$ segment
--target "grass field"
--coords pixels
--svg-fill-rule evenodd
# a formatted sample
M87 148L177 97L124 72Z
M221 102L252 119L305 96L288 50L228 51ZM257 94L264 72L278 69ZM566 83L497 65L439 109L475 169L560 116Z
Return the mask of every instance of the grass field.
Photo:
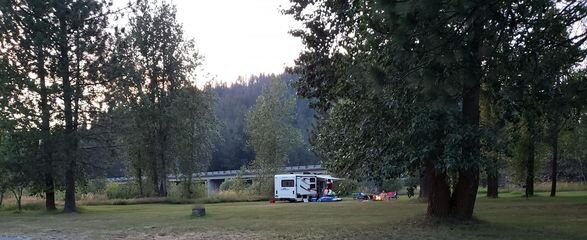
M18 214L11 211L0 211L0 238L8 236L19 236L34 239L319 239L323 238L340 239L532 239L587 239L587 192L563 192L556 198L550 198L545 195L526 200L517 194L502 194L501 199L490 199L479 197L475 213L477 221L468 224L434 223L423 221L426 205L417 201L404 199L392 202L358 202L349 200L338 203L302 203L294 204L284 203L270 204L265 202L213 204L206 205L207 216L202 218L191 218L191 205L154 204L119 206L83 206L80 213L71 215L42 213L37 211L28 211Z

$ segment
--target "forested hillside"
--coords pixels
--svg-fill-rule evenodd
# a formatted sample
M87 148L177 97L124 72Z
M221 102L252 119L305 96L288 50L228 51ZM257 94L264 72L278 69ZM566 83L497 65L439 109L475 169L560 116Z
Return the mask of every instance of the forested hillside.
M257 76L253 76L248 79L240 79L235 84L229 85L225 84L219 85L213 88L217 98L217 102L215 108L216 114L221 126L220 136L215 143L215 148L212 161L209 170L229 170L238 169L250 163L255 157L253 149L248 142L248 138L245 120L246 113L253 107L259 95L261 95L263 89L267 87L273 77L276 77L286 82L288 87L288 92L293 95L295 94L292 85L296 78L294 75L285 74L276 76L261 74ZM293 125L302 133L303 139L303 143L294 147L289 153L287 165L293 166L298 165L314 164L318 163L318 159L310 150L308 141L313 119L313 111L309 108L307 100L301 98L297 98L296 103L296 117Z

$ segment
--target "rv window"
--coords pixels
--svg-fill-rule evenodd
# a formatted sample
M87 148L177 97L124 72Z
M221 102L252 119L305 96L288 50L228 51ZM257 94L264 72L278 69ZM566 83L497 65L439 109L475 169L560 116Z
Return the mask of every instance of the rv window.
M294 187L294 180L282 180L281 183L281 187Z
M310 178L310 182L313 182L311 183L316 182L316 178Z
M310 189L315 189L316 188L316 184L310 184Z

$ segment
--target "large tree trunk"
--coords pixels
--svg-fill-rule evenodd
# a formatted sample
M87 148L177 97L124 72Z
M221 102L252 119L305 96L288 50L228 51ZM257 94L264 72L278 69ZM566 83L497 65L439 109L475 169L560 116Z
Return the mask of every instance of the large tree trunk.
M463 89L463 104L462 108L464 121L469 130L471 135L463 144L462 148L463 158L469 162L469 166L461 167L458 171L458 179L455 185L451 201L451 216L461 219L468 219L472 218L479 182L479 169L477 165L479 161L480 153L480 141L478 133L480 115L479 108L480 80L473 77L471 81L476 81L469 86Z
M453 193L451 200L451 206L450 213L453 217L464 220L471 219L474 209L478 187L479 181L479 170L476 168L472 168L468 169L460 170L458 174L458 180Z
M65 197L64 212L76 212L75 185L75 159L74 152L76 151L75 146L75 137L72 106L73 89L70 82L69 61L69 50L68 43L67 12L66 7L61 3L57 2L56 5L60 33L59 34L59 51L60 55L58 67L59 74L62 78L63 92L63 100L65 127L64 131L65 155L66 168L65 175Z
M428 162L426 165L425 176L426 180L426 184L429 188L428 194L428 200L427 217L442 218L448 217L449 213L450 205L450 187L448 184L447 174L444 171L435 169L432 163Z
M558 158L558 131L556 131L552 136L552 140L551 144L552 150L552 160L551 179L552 183L550 196L555 198L556 194L557 180L558 168L557 164Z
M461 166L458 171L458 179L455 186L451 200L450 215L460 219L471 219L474 209L479 182L479 170L478 166L480 155L480 143L479 132L480 110L479 102L481 78L482 46L482 36L483 26L481 18L473 21L472 32L472 38L469 42L470 51L468 64L470 64L468 75L463 80L462 97L462 111L464 123L469 135L462 144L462 157L467 161L466 166Z
M52 211L56 210L54 185L53 172L53 168L50 145L50 115L48 103L48 92L46 84L46 80L45 57L43 48L38 45L36 49L37 61L37 73L40 83L40 98L39 105L41 113L41 158L43 162L44 180L45 205L47 211Z

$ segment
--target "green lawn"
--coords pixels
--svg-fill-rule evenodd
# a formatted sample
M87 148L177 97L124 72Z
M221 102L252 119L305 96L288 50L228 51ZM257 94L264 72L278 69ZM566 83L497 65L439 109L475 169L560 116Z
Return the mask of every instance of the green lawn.
M527 200L516 194L503 194L501 199L489 199L479 197L475 213L478 222L464 225L445 224L435 224L422 221L426 205L412 200L403 199L392 202L358 202L349 200L338 203L304 203L292 204L286 203L270 204L265 202L247 203L213 204L206 205L207 216L203 218L190 218L191 205L164 205L160 204L120 206L84 206L81 213L72 215L29 212L18 214L5 211L0 213L0 236L25 236L34 238L81 239L271 239L345 238L364 239L511 239L587 239L587 192L563 192L556 198L540 196Z

